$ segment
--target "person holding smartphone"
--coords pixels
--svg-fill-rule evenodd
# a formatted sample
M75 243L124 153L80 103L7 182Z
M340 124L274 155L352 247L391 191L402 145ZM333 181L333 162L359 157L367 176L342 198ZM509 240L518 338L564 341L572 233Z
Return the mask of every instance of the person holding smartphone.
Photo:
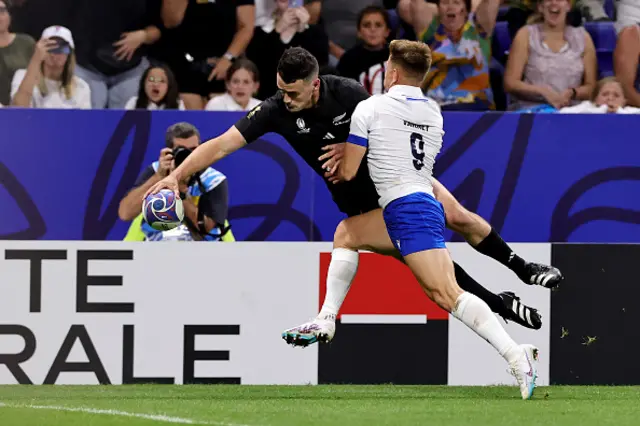
M11 105L21 107L76 109L91 109L91 92L88 83L75 75L75 44L70 30L61 26L51 26L44 30L40 39L36 44L33 55L26 69L17 70L13 77L11 87Z
M271 2L274 9L269 19L261 19L261 25L255 28L253 39L247 50L247 56L256 64L262 75L259 92L257 97L261 100L273 95L277 91L276 80L276 71L279 58L288 47L303 47L315 56L321 67L325 66L328 62L329 50L328 39L321 26L312 24L310 11L304 6L304 0L264 0L265 3Z

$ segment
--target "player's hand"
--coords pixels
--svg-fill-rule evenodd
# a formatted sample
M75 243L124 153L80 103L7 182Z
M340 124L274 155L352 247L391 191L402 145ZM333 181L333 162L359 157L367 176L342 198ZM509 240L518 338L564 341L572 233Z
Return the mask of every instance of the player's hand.
M322 147L322 150L326 151L323 155L318 158L319 161L324 161L322 168L324 171L329 172L333 170L333 174L337 168L337 163L342 159L344 155L345 145L343 142L338 144L333 144Z
M149 189L144 195L143 199L145 199L150 195L155 194L164 189L168 189L174 192L175 196L180 198L179 184L175 176L170 174L158 182Z
M172 168L173 156L171 148L163 148L160 152L158 169L156 173L162 178L168 176Z

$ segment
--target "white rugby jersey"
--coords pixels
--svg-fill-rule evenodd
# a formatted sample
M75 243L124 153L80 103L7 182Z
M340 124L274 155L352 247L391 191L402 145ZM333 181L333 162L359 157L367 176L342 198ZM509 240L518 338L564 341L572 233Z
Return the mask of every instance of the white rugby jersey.
M400 85L395 85L386 94L374 96L358 104L352 116L348 142L368 147L367 156L369 172L380 196L379 203L382 208L395 199L417 192L423 192L433 195L433 188L431 180L436 156L441 151L443 134L443 118L438 104L431 99L426 98L419 87Z

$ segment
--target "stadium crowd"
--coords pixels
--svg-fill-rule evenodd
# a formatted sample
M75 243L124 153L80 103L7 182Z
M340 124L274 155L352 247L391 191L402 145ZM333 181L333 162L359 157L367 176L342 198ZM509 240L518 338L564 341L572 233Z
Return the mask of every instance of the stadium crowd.
M106 3L87 0L0 0L0 105L20 107L67 108L249 110L276 92L276 64L286 47L302 46L317 56L322 73L340 75L358 80L372 94L381 93L389 42L398 38L422 40L432 48L433 66L423 84L423 91L445 110L586 113L640 113L640 0L535 0L248 0L112 0Z

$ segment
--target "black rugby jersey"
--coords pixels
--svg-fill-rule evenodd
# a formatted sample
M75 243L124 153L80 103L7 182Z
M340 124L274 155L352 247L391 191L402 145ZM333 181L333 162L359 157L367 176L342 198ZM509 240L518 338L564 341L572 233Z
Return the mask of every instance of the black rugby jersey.
M294 149L316 173L322 177L340 210L349 216L360 214L378 208L378 195L369 174L365 157L353 181L331 184L324 177L324 172L321 167L324 162L317 159L324 153L322 147L330 144L346 142L350 128L351 116L357 104L370 96L362 86L354 80L333 76L321 76L320 81L320 96L316 107L296 112L290 112L284 105L283 96L280 92L264 101L236 123L235 127L240 131L247 143L251 143L263 135L272 132L282 135Z

